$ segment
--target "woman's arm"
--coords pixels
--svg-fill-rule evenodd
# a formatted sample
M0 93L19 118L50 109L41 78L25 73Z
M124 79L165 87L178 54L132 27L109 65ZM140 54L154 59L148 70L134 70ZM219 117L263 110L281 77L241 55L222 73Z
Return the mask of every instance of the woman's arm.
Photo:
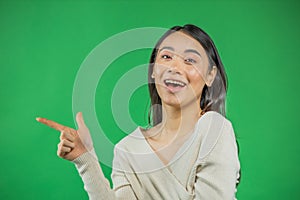
M195 199L208 200L214 199L215 200L231 200L235 199L236 187L236 183L239 175L240 163L239 163L237 146L234 133L232 126L230 122L225 122L221 132L213 146L211 146L209 152L205 158L200 161L198 166L196 170L196 174L194 187Z
M135 199L135 196L131 187L129 183L124 184L114 190L110 188L108 180L104 176L96 155L94 151L93 144L88 128L85 124L81 113L77 113L76 119L78 126L78 130L73 129L60 124L50 120L43 118L37 118L37 122L38 121L44 124L61 132L60 137L60 143L58 144L57 155L62 158L73 162L75 165L82 179L84 184L84 189L88 192L89 199L96 200L102 200L131 199ZM121 173L114 173L119 179L123 179L126 177Z
M93 153L87 152L79 157L72 161L75 165L81 177L84 184L84 188L88 194L90 200L115 200L117 199L132 200L136 199L133 191L129 182L126 181L125 175L119 172L115 171L113 173L113 179L119 183L119 186L113 190L110 187L109 181L105 177L102 171L98 161L94 157Z
M104 199L116 199L113 192L110 188L109 182L108 181L105 177L98 162L95 158L90 152L86 152L72 161L75 165L79 173L84 184L84 188L88 194L89 198L89 199L93 200Z

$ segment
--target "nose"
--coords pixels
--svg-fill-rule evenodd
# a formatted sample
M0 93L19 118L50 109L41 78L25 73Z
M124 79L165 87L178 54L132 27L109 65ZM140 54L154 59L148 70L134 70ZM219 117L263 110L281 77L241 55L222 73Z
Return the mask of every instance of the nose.
M182 74L181 59L181 57L177 55L174 55L174 56L169 66L168 71L170 73L178 74Z

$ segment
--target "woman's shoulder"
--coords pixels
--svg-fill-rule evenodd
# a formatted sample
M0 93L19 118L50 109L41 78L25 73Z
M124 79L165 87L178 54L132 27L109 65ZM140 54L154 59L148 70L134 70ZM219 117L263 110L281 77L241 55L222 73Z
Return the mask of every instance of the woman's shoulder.
M202 120L203 123L200 122L198 127L198 131L201 132L200 149L199 155L199 159L203 159L207 157L213 150L218 144L226 142L234 142L235 144L235 137L231 121L219 113L214 111L209 111L204 115Z
M208 111L201 117L205 118L203 117L208 117L214 120L215 120L215 122L230 123L230 120L223 115L218 112L214 111Z
M141 127L137 127L136 129L126 136L119 141L114 147L129 153L138 152L144 152L145 150L145 138L143 134L142 133L142 129Z
M202 116L198 121L197 125L196 123L196 128L207 129L217 129L219 130L226 127L231 127L232 125L231 121L227 118L221 114L215 111L208 111L203 115Z

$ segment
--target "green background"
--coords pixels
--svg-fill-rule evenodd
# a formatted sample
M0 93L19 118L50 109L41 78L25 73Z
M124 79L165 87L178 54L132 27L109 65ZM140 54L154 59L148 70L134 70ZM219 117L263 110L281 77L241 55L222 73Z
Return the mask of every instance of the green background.
M299 180L300 148L299 142L300 136L298 117L300 111L299 100L299 51L300 43L299 14L300 4L296 1L168 1L163 0L146 2L134 1L17 1L1 0L0 5L0 121L1 125L0 138L0 199L87 199L81 180L73 164L56 156L56 146L59 141L59 133L35 121L35 117L40 116L50 118L68 126L75 127L72 111L72 92L76 74L86 56L101 42L113 35L129 29L151 26L168 28L172 26L192 23L201 27L210 34L219 50L228 75L229 87L227 106L227 117L233 124L240 146L240 157L242 168L242 179L237 195L239 199L299 199L300 195L298 187ZM146 49L130 53L117 59L103 76L99 83L96 96L96 108L98 117L108 137L115 143L125 135L115 124L110 107L110 99L115 82L134 65L147 63L151 50ZM138 124L145 125L148 101L147 87L141 87L132 97L129 106L132 117ZM103 166L106 177L110 177L110 167Z

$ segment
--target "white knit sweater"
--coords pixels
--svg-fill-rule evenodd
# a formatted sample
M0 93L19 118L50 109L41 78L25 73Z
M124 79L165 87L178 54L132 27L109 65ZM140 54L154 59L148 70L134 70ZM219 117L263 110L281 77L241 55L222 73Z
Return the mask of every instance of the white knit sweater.
M194 132L184 144L180 148L166 167L149 145L139 127L132 133L121 140L115 147L112 177L113 185L113 189L110 189L109 183L103 174L100 166L98 162L90 153L86 153L73 160L80 175L84 183L84 187L88 194L90 199L95 200L133 199L178 200L190 199L211 200L231 200L235 199L236 187L236 182L239 176L240 165L237 152L237 147L234 132L231 123L221 115L213 111L209 111L202 116L198 121L195 127Z

